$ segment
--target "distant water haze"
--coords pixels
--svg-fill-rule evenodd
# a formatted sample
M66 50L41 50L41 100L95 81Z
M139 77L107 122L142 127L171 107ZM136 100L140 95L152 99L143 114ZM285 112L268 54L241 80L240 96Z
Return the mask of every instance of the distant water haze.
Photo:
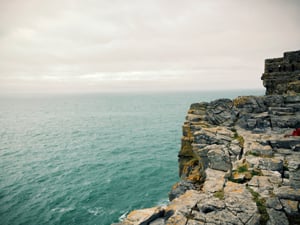
M300 0L273 1L263 0L246 1L232 0L177 1L163 0L145 1L147 0L111 1L81 0L77 1L59 0L26 0L15 0L13 1L0 1L0 94L11 93L78 93L101 92L125 92L198 91L205 90L262 88L260 77L263 72L265 58L280 57L283 52L299 49L300 37L299 23L300 19Z

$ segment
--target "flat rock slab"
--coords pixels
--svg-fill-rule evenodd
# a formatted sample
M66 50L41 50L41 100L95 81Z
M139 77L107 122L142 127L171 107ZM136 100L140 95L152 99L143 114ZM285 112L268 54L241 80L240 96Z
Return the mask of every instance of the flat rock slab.
M149 208L137 210L135 210L128 214L128 215L124 221L123 222L124 225L145 225L150 223L151 222L164 215L164 209L161 207L152 207L154 208Z
M203 187L203 191L209 193L213 193L222 190L224 186L225 180L225 172L208 168L205 172L206 172L206 179Z
M274 194L278 196L280 200L281 199L287 199L296 201L300 201L300 189L295 189L289 186L283 186L274 190Z

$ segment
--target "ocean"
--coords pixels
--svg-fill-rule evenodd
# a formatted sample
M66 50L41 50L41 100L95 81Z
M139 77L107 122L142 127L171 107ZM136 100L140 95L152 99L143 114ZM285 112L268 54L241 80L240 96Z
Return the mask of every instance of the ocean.
M38 225L49 224L62 225L71 224L98 225L107 225L120 220L131 210L165 204L168 202L168 194L173 184L179 180L178 173L177 154L180 148L181 127L185 119L186 113L191 103L212 100L218 98L232 98L242 95L262 95L264 90L242 90L238 91L221 91L178 93L107 94L45 95L0 96L0 225Z

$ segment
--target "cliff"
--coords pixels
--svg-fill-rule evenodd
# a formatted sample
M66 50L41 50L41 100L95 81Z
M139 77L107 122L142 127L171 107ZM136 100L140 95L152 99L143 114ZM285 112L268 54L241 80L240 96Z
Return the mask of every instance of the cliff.
M132 211L119 225L167 225L176 224L180 225L225 224L241 224L245 225L264 224L273 225L300 224L300 137L290 135L294 129L300 127L300 99L298 79L294 79L299 72L299 68L294 66L290 74L293 78L280 87L280 95L276 92L278 86L287 74L273 74L265 72L262 78L267 88L266 96L244 96L233 99L221 99L210 102L193 103L188 111L183 127L182 145L179 154L179 170L180 182L174 185L169 195L170 203L166 206ZM266 60L267 72L270 61ZM300 51L293 53L299 56Z

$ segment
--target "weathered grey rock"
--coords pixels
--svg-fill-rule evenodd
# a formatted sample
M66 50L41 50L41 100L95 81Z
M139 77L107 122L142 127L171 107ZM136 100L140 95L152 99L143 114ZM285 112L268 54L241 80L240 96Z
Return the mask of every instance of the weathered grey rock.
M292 149L299 144L300 144L300 139L297 137L292 137L288 138L283 138L274 140L270 140L270 143L273 149L276 148Z
M286 95L288 96L284 96L284 99L285 103L300 103L300 95Z
M187 225L205 225L207 224L201 221L190 219L189 221L188 219Z
M189 114L188 114L186 118L186 120L191 122L195 122L202 121L200 120L204 118L205 117L201 115Z
M135 210L129 213L125 219L122 223L126 225L144 225L148 224L153 221L160 217L163 217L165 212L164 208L160 207L155 207L151 208L138 210Z
M273 150L270 145L263 145L257 142L248 142L247 146L245 151L250 153L251 154L259 156L272 156L273 154Z
M248 183L248 184L251 188L257 192L262 196L265 197L269 196L269 193L274 190L274 185L270 182L269 177L263 176L254 176Z
M233 155L236 156L240 156L242 153L242 148L239 141L236 139L234 139L230 144L229 148L229 152Z
M236 216L227 209L226 210L218 211L214 211L206 214L205 216L205 220L207 224L215 224L213 225L222 224L232 224L243 225L243 223L244 222L240 221L239 217Z
M150 223L149 225L165 225L165 219L163 218L159 218L151 222Z
M191 104L190 109L191 110L200 110L204 112L205 113L207 108L209 104L210 103L204 102L200 102L202 103L195 103Z
M273 209L267 209L267 210L269 217L269 222L268 220L267 225L289 225L289 222L284 212L280 211L277 211Z
M222 171L216 170L214 170L209 168L205 171L206 173L206 178L203 187L203 191L209 193L209 192L213 193L219 191L223 189L225 182L225 177L226 173Z
M271 197L267 199L266 204L266 205L268 208L272 208L276 210L282 210L283 208L281 203L277 197Z
M246 224L252 218L259 218L255 216L258 212L257 213L257 208L255 202L252 201L252 196L250 192L246 189L245 185L233 183L234 182L227 182L225 189L224 187L225 202L226 208L228 208L233 214L237 216L242 223ZM258 224L259 220L255 222Z
M282 175L281 173L277 171L267 170L261 170L262 175L265 176L269 177L269 180L273 183L280 183L281 178L282 180ZM274 179L277 181L275 182L271 181Z
M250 166L250 167L254 168L258 168L259 166L259 162L261 158L259 157L254 156L250 155L246 156L245 157L246 161Z
M296 201L300 201L300 189L295 189L289 186L284 186L274 189L274 194L280 199L287 199Z
M225 128L219 127L214 127L212 128L202 128L201 130L197 131L195 131L194 136L194 143L197 144L204 144L208 145L217 144L227 144L232 141L233 133Z
M285 115L292 115L296 112L295 111L292 107L269 107L268 110L269 114L272 115L284 116Z
M295 144L297 145L293 146L292 150L296 152L300 152L300 144Z
M218 198L214 197L209 197L211 198L207 198L201 199L198 203L198 211L202 213L207 214L214 211L220 211L225 209L226 207L225 202L222 200Z
M205 198L204 194L194 190L189 190L179 197L175 199L167 206L165 210L165 211L167 215L170 211L171 212L171 216L167 219L166 224L185 224L187 220L187 215L190 215L192 208L194 208L200 200L201 199Z
M169 200L171 201L176 198L177 198L183 194L188 190L194 190L196 188L191 181L183 180L181 180L172 187L172 189L169 194Z
M288 179L289 179L290 175L289 177L289 171L284 170L283 173L283 178Z
M298 210L298 205L299 205L298 201L289 200L283 199L280 200L280 201L282 204L284 210L287 215L292 216L297 216L299 215L300 217L300 214Z
M289 177L290 185L295 188L300 188L300 154L296 153L286 157L286 160L288 164L289 173Z
M260 169L278 171L282 171L283 169L283 161L281 159L271 158L261 158L259 161L259 167Z
M179 211L176 211L166 222L165 224L168 225L176 225L174 224L178 225L176 224L181 225L186 225L187 219L183 213Z
M275 95L267 95L263 97L264 104L265 104L267 108L272 107L284 107L285 101L285 99L283 95L279 95L273 94Z
M217 99L219 100L212 101L207 108L206 115L206 119L210 124L215 125L224 125L229 126L233 125L234 122L236 118L236 114L234 110L233 109L233 102L229 99Z
M227 150L226 150L225 146L215 145L214 144L214 149L208 152L209 167L212 169L224 171L226 171L230 170L232 165L231 162L230 157Z

